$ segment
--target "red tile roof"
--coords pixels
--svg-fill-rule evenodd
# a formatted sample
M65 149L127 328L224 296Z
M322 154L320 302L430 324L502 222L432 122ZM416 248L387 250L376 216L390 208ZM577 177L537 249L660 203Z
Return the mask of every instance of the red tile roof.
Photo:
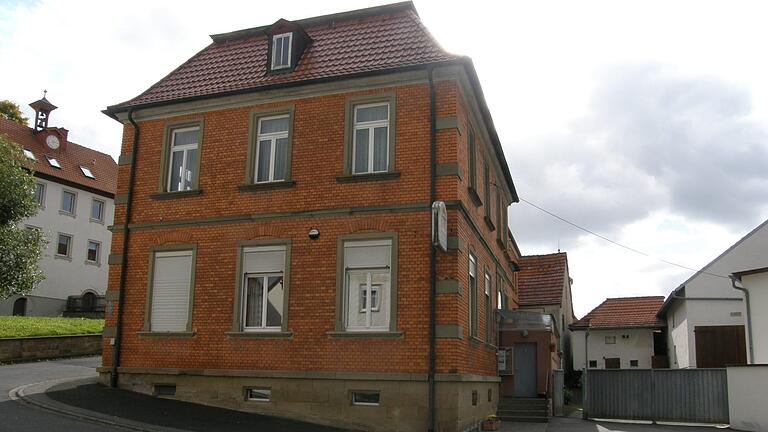
M518 273L518 284L519 306L557 304L561 303L568 274L567 254L562 252L551 254L522 256L520 264L521 269Z
M648 296L641 297L609 298L581 319L574 323L571 327L610 328L657 328L665 326L665 322L657 317L657 313L664 302L664 296Z
M36 159L34 162L30 161L33 169L43 177L59 179L64 182L101 192L112 196L116 193L117 177L117 165L110 155L70 142L56 150L52 150L39 141L35 135L34 129L7 119L0 117L0 134L5 134L12 140L33 153ZM53 157L60 163L61 169L55 168L50 165L45 156ZM95 178L93 179L86 177L80 169L81 165L86 167L91 171Z
M107 112L112 114L134 106L244 91L279 84L292 83L374 72L451 60L460 58L444 51L431 36L421 22L411 1L356 11L296 21L312 39L293 72L267 75L267 26L212 36L214 42L195 55L140 95L130 100L108 108Z

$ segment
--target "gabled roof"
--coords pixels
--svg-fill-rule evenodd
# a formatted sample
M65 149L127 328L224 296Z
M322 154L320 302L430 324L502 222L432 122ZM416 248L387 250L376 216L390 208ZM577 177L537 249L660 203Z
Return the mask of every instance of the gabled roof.
M588 327L592 329L650 328L660 328L666 326L665 322L656 316L659 309L664 302L664 296L647 296L640 297L608 298L602 303L582 318L571 325L572 329L584 329Z
M213 42L135 98L109 107L102 112L117 120L117 114L139 109L262 91L419 69L440 65L455 65L465 68L472 90L476 95L481 115L487 126L494 152L502 164L502 170L514 202L518 202L519 198L491 115L472 61L468 57L451 54L442 49L422 23L411 1L392 4L293 21L312 39L291 73L267 74L268 31L273 25L257 27L211 36Z
M518 274L518 300L520 306L561 304L568 274L567 254L563 252L544 255L530 255L522 257Z
M688 284L702 273L707 271L711 266L732 251L756 233L768 225L768 219L759 225L744 236L703 267L692 275L670 293L663 304L658 313L661 318L671 306L672 303L675 299L685 287Z
M80 187L113 197L116 193L117 179L117 165L110 155L70 142L55 151L48 148L37 139L34 129L7 119L0 117L0 134L4 134L23 148L32 152L35 157L35 161L28 160L30 167L40 177L58 180L62 183ZM55 168L47 161L46 156L54 158L59 162L61 169ZM92 173L95 178L87 178L79 166L87 167Z
M420 21L412 2L405 2L354 11L295 21L313 41L306 49L293 72L284 74L267 74L268 32L272 25L237 31L224 34L212 35L212 43L137 97L107 108L106 112L111 115L129 108L151 104L260 88L280 84L300 82L379 71L451 60L460 58L443 50L432 37Z

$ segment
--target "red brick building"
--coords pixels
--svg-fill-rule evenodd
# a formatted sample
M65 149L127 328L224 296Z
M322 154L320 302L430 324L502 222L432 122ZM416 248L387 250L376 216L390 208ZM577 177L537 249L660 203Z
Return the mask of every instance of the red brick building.
M110 272L102 381L128 389L236 409L372 430L466 430L496 410L498 396L496 308L517 306L514 266L520 255L507 227L506 210L518 197L476 73L470 59L446 53L427 32L410 2L290 22L282 19L271 25L212 36L211 44L136 98L108 108L105 113L124 124ZM438 199L447 205L447 250L433 246L431 206Z

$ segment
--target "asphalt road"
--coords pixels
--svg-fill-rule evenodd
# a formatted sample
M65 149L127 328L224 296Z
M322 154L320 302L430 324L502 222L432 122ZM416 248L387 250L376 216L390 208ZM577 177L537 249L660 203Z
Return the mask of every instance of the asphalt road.
M8 394L11 389L22 385L60 378L79 377L90 375L96 376L95 368L101 363L100 357L89 357L41 362L13 364L0 366L0 431L24 432L28 431L41 432L76 431L89 432L126 431L123 429L84 422L22 405L9 399Z

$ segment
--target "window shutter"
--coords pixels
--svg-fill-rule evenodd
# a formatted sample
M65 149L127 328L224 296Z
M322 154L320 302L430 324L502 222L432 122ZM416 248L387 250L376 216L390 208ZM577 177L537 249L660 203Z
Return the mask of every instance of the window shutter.
M243 251L244 255L243 260L243 273L279 273L284 271L285 267L285 246L268 246L264 247L245 248Z
M192 251L176 251L172 252L159 252L155 254L151 317L150 321L151 331L160 332L187 331L189 315L189 307L192 261Z

